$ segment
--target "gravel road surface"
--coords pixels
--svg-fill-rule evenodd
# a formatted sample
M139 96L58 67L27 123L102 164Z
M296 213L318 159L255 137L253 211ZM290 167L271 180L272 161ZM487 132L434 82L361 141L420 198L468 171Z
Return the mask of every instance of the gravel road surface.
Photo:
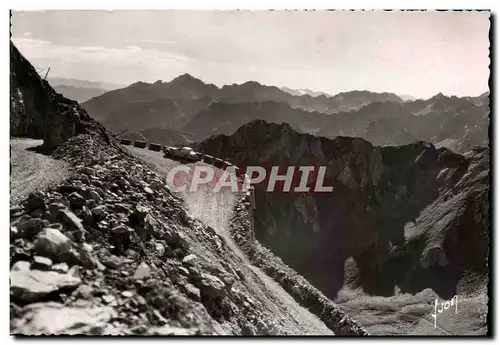
M43 140L23 139L13 139L9 141L12 148L10 161L12 169L10 177L10 205L15 205L32 192L38 190L42 190L52 185L58 184L66 179L70 176L67 163L36 152L32 150L43 143Z

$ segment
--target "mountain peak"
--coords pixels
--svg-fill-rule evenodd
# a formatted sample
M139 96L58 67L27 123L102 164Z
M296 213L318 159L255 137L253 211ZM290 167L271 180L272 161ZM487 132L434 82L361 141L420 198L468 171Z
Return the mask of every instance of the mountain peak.
M193 76L188 73L184 73L184 74L178 76L173 79L172 80L171 82L177 81L177 82L181 81L182 82L190 82L195 81L204 83L203 82L203 81Z
M446 96L441 92L440 92L429 99L433 100L443 98L449 98Z
M263 85L256 81L247 81L244 83L240 85L242 86L263 86Z

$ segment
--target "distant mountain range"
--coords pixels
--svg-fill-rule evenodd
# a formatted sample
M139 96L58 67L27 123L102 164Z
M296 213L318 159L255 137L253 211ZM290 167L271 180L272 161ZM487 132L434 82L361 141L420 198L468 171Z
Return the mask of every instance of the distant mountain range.
M120 138L143 141L151 142L163 145L175 146L178 145L184 145L192 143L193 141L188 134L182 134L175 130L163 128L149 128L141 132L127 133L120 135Z
M412 101L417 100L417 98L413 96L406 94L402 94L398 95L402 100L406 102L407 101Z
M239 127L254 120L263 120L273 123L287 123L296 131L332 138L336 136L361 137L377 145L399 145L424 140L462 152L475 145L488 145L489 105L489 93L476 97L449 97L439 93L427 100L409 100L408 96L399 96L393 93L376 93L368 91L350 91L331 96L324 94L313 96L307 93L294 95L278 87L263 85L254 81L238 84L225 85L220 88L213 84L208 84L188 74L183 74L168 82L159 80L154 83L139 82L95 97L82 104L90 114L116 133L126 130L132 133L149 133L148 141L160 142L162 135L172 135L176 130L175 142L185 138L199 142L213 135L234 133ZM163 142L173 142L166 138Z
M62 94L66 97L81 102L88 100L93 97L95 97L115 89L125 87L125 85L115 84L114 83L98 82L67 78L52 77L47 79L51 85L57 92Z
M47 79L52 86L65 85L84 88L95 88L109 90L107 91L125 87L128 85L123 84L111 83L107 82L95 81L91 81L71 78L53 77L48 77Z
M126 103L139 101L144 102L156 102L158 98L174 100L190 100L206 98L216 102L227 103L259 102L270 101L287 103L290 107L310 111L315 111L332 114L337 112L358 109L365 105L375 101L385 101L404 102L397 95L386 93L373 93L366 91L354 91L346 93L342 93L332 97L322 95L315 97L308 95L294 96L274 86L268 86L252 81L241 84L224 85L221 89L212 84L206 84L202 81L188 74L184 74L175 78L169 82L158 81L152 84L141 82L135 83L125 88L115 90L85 102L85 107L93 116L102 121L110 114L113 109Z
M338 136L360 137L380 146L408 144L415 141L423 140L463 152L476 145L484 146L488 145L489 108L485 105L479 106L467 99L438 95L426 101L410 101L406 103L388 102L373 102L358 110L333 114L325 114L317 112L308 112L298 109L294 109L282 102L258 102L232 104L214 103L208 108L201 111L182 129L193 134L198 141L214 135L224 134L229 135L245 124L254 120L264 120L271 123L288 123L295 131L331 138Z
M332 97L332 95L328 94L329 93L313 91L309 89L294 89L286 87L281 87L281 90L286 92L292 95L296 96L309 95L313 97L318 97L322 95L323 95L327 97Z

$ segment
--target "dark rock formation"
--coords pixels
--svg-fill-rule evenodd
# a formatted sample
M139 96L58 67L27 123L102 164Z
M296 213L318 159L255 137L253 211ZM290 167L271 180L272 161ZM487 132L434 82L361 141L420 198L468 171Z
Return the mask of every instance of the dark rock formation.
M54 91L50 84L39 76L36 70L11 42L10 47L10 57L11 109L10 122L11 136L18 137L43 138L44 149L50 152L67 139L80 134L90 134L98 136L112 145L118 145L113 136L87 114L85 110L76 102L68 99Z

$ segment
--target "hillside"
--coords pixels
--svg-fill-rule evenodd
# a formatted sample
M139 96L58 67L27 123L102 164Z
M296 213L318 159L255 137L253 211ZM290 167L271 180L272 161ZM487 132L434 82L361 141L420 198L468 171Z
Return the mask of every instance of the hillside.
M42 80L35 69L11 42L10 47L10 127L11 137L18 137L39 138L43 139L43 149L50 152L67 139L82 134L92 134L107 144L118 145L113 136L84 110L77 102L66 98L54 90L46 80Z
M192 100L196 104L200 103L200 99L206 98L207 101L213 98L218 89L215 85L205 83L187 74L185 74L174 79L167 83L160 80L151 84L149 83L139 82L132 84L127 87L111 91L89 100L81 105L95 118L102 121L106 120L109 114L119 107L126 107L128 103L142 102L143 108L138 110L149 110L150 102L154 106L155 102L170 100L184 100L183 104L189 106L188 100ZM131 115L137 115L136 112Z
M157 128L180 129L185 125L201 110L207 107L210 103L209 98L203 98L194 100L172 99L167 99L160 98L150 101L140 101L124 103L112 110L102 122L108 129L118 132L126 129L130 131L141 131L150 128Z

